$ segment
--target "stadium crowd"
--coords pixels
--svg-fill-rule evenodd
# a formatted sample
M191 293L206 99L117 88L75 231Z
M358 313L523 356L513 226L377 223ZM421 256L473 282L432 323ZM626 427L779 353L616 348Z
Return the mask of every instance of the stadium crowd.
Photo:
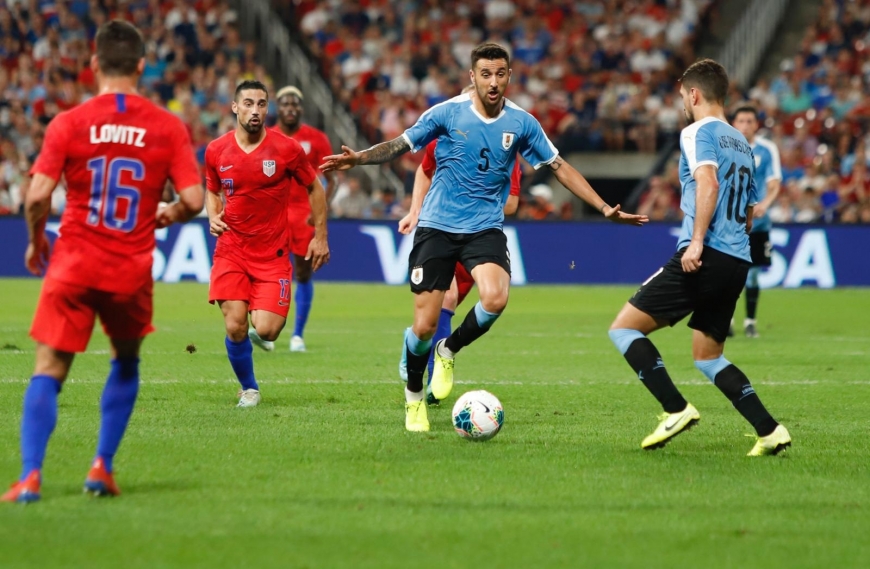
M675 137L683 125L681 102L673 87L680 70L694 59L694 36L712 0L495 0L466 2L373 0L275 2L298 29L338 97L357 118L365 134L374 141L396 137L426 109L457 94L467 81L467 54L483 39L502 42L511 48L514 73L509 97L537 117L562 152L601 150L653 152ZM256 60L256 44L243 41L236 25L237 15L225 0L8 0L0 10L0 213L19 213L28 170L41 145L45 127L54 115L94 95L94 79L88 65L94 31L99 24L113 17L127 18L142 29L148 43L141 91L185 119L201 162L209 140L233 127L229 104L237 81L254 78L273 88L271 77ZM870 151L867 147L870 93L870 1L825 0L796 55L784 61L778 74L746 89L734 84L728 102L731 109L749 101L760 109L765 134L781 148L784 180L781 196L771 211L775 221L870 222ZM397 218L407 212L408 201L387 190L368 194L357 181L343 175L331 210L336 217ZM640 200L639 208L655 220L679 219L679 186L675 164L669 164ZM519 217L527 219L570 218L570 211L552 211L543 189L523 200ZM413 173L419 156L403 156L403 169ZM63 192L56 192L55 213L63 210Z
M473 47L485 39L510 47L513 72L509 98L537 117L562 152L602 150L654 152L664 139L675 136L681 125L680 103L672 87L686 65L694 61L694 34L710 0L579 1L575 0L498 0L461 2L377 0L325 1L302 0L286 11L288 25L297 26L338 98L357 116L366 135L373 139L390 139L398 135L428 108L459 93L467 82L468 56Z

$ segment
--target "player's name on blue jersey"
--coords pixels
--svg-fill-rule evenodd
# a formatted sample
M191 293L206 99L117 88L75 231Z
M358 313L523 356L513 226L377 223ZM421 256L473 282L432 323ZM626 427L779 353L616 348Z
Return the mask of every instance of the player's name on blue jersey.
M718 138L719 147L724 150L731 149L752 156L752 149L749 143L744 138L741 140L729 135L720 135Z
M707 117L688 126L681 133L680 179L682 188L681 209L685 213L678 243L678 249L688 246L693 235L696 209L696 194L697 184L694 175L698 168L705 165L716 166L719 189L714 213L704 238L704 245L750 262L749 240L746 231L747 213L746 208L757 203L757 191L754 178L755 165L751 146L742 134L724 121L713 117Z
M438 141L435 153L437 167L422 207L418 225L449 232L465 234L503 227L503 208L509 194L511 173L518 153L537 169L554 161L558 156L558 152L534 117L507 99L499 115L490 119L476 110L471 94L463 94L433 107L424 113L415 124L402 135L415 153L434 140Z

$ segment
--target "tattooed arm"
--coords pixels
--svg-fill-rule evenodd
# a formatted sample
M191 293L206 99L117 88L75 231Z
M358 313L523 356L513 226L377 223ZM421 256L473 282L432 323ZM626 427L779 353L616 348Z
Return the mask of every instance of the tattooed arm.
M358 165L377 164L388 162L411 149L405 136L400 136L390 141L381 143L361 152L357 152L346 146L342 146L343 154L326 156L323 163L319 168L324 172L330 172L336 170L346 170Z
M627 214L621 211L621 206L609 207L591 186L583 175L559 156L548 166L562 185L575 195L589 204L600 212L611 221L636 225L641 225L648 220L647 216Z

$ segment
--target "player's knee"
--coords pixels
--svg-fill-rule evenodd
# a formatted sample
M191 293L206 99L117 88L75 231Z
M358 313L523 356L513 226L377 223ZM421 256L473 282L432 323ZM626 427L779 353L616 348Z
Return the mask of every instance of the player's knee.
M433 321L425 320L415 320L412 329L415 336L421 340L427 340L432 338L435 334L437 330L437 320Z
M276 324L255 326L256 331L260 338L266 341L275 341L279 336L283 328L283 323L279 325Z
M452 288L445 292L444 298L442 302L442 307L448 310L455 311L458 304L458 291Z
M301 284L305 284L309 282L312 276L312 272L310 268L306 268L300 267L295 273L295 279L297 283Z
M247 322L226 322L226 335L234 342L242 342L247 336L248 329Z
M504 311L508 302L509 294L507 290L496 290L494 291L489 291L485 294L481 292L480 302L483 309L490 313L495 313L499 314Z

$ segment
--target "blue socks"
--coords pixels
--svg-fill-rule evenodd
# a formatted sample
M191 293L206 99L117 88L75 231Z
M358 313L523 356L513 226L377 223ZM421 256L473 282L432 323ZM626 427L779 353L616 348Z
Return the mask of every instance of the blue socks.
M488 330L499 317L501 313L492 313L484 310L480 301L474 305L474 311L478 326L482 329Z
M632 329L614 329L607 332L611 340L623 356L624 356L633 342L638 339L646 336L639 331Z
M102 416L97 449L97 456L103 460L106 470L111 473L113 469L113 460L126 429L135 404L139 388L139 358L112 359L110 370L101 399L101 412Z
M446 309L442 308L440 314L437 328L434 336L432 339L433 346L439 341L450 336L452 331L451 323L454 312ZM431 383L434 366L434 349L430 353L428 364L428 383Z
M24 480L27 475L33 470L42 468L48 442L57 422L57 398L61 388L61 383L52 377L45 375L34 375L31 380L24 397L21 430L21 441L22 471L20 480Z
M421 340L415 334L411 328L405 334L405 349L407 352L407 374L408 372L407 390L413 393L418 393L423 390L423 375L426 370L426 365L429 358L432 346L432 338Z
M248 336L240 342L233 342L229 337L225 337L225 343L229 360L239 382L244 390L251 389L259 389L254 374L252 352L252 344Z
M296 285L295 304L296 302L296 318L293 336L303 337L304 330L310 311L313 299L314 293L313 281L310 280L304 283L297 282Z
M723 356L713 360L696 360L694 363L697 369L699 369L709 380L715 384L715 377L723 370L732 364Z

